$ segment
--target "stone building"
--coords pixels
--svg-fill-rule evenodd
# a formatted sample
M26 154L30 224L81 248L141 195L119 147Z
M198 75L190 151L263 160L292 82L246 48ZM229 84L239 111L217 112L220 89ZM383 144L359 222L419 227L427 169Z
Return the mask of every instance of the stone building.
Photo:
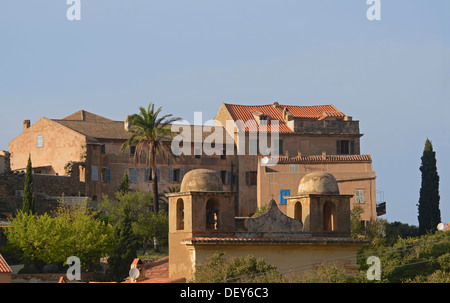
M100 199L102 194L114 195L126 170L130 180L130 188L152 191L152 182L148 167L145 163L134 163L133 158L135 147L131 147L124 153L120 152L122 144L132 136L126 121L114 121L82 110L62 119L50 119L43 117L31 126L29 120L25 120L23 132L9 143L9 151L11 155L11 168L16 171L25 169L29 155L31 155L34 173L49 175L66 175L73 162L79 164L80 170L80 180L86 184L86 194L95 200ZM175 160L168 163L162 158L157 159L158 164L157 177L159 181L159 188L161 192L170 188L179 186L184 174L193 168L204 167L214 169L221 177L226 188L232 189L231 177L233 166L231 157L216 155L194 154L194 140L187 138L183 143L191 146L191 156L182 155ZM202 130L200 140L202 141L211 134ZM193 134L198 126L185 125Z
M341 194L353 195L350 199L350 208L357 206L362 207L361 221L365 226L372 220L385 213L385 209L377 208L376 199L376 178L375 173L372 168L372 160L370 155L328 155L325 153L319 156L280 157L274 165L265 165L264 158L260 157L258 164L257 197L258 207L261 207L272 199L276 201L280 209L283 213L287 214L287 201L284 197L296 192L298 187L298 180L307 174L313 172L327 172L332 174L336 179L340 189Z
M319 264L330 260L342 259L339 266L350 271L357 269L356 258L357 251L364 242L350 237L350 195L341 195L335 177L326 173L313 173L305 175L299 183L298 191L295 195L288 197L288 215L283 214L279 209L276 202L272 200L267 210L258 217L247 218L242 228L237 228L234 212L233 197L236 193L224 190L222 184L214 171L201 169L189 172L183 180L180 192L168 194L169 202L169 278L186 278L187 281L192 280L196 265L204 263L217 251L223 252L230 257L237 257L251 255L262 258L270 264L275 265L282 274L291 269L313 264Z
M362 135L359 129L359 122L344 114L332 105L303 106L289 105L282 105L276 102L274 104L264 105L242 105L222 103L215 118L235 140L238 152L240 148L245 150L245 155L240 155L237 159L236 167L238 174L236 178L236 189L239 193L239 215L246 216L253 213L256 207L262 203L257 200L258 192L258 155L262 154L260 149L261 135L265 134L267 138L267 147L277 151L278 155L288 157L321 155L325 153L329 155L360 155L360 139ZM278 135L278 145L271 146L272 136ZM259 145L255 153L250 150L251 145ZM374 201L367 201L374 204Z
M258 158L263 152L258 147L266 134L269 143L275 133L279 139L276 144L267 144L276 152L286 158L322 156L360 155L360 139L359 122L344 114L332 105L304 106L275 104L250 106L222 103L215 117L217 125L206 128L202 126L177 125L179 135L188 134L183 142L183 147L187 145L190 153L179 156L176 160L168 163L162 158L157 159L158 170L159 190L163 192L180 185L184 174L193 169L204 168L216 171L221 177L225 189L237 193L234 199L235 215L244 217L253 214L257 207L273 199L278 203L280 194L271 186L271 193L264 187L258 185L264 184L264 177L272 174L258 175L259 166ZM68 163L80 163L80 181L85 182L86 194L95 200L100 199L102 194L111 195L116 192L125 171L129 173L131 188L152 191L152 182L147 165L133 162L134 147L130 148L125 154L120 151L121 146L131 135L127 121L114 121L82 110L62 119L54 119L42 118L32 125L28 119L23 122L23 132L9 143L12 170L23 170L31 153L34 173L58 175L67 175ZM332 164L332 170L346 193L358 195L356 189L365 189L364 200L368 210L372 210L376 202L373 195L375 188L374 174L368 166L360 165L358 161L339 161ZM344 183L346 173L354 175L360 174L372 179L370 191L353 182L356 187L348 188ZM205 153L204 145L213 134L220 133L220 139L214 141L215 148L222 152L213 154ZM297 166L299 172L308 172L312 169L320 169L319 165L314 166L300 161ZM367 213L372 220L376 218L375 212ZM279 204L280 209L284 212L285 204ZM279 123L276 132L270 132L276 128L275 123ZM285 190L290 188L281 187L276 190ZM275 167L281 171L283 166Z
M10 171L10 165L9 160L10 162L10 156L9 152L0 150L0 174L7 173Z

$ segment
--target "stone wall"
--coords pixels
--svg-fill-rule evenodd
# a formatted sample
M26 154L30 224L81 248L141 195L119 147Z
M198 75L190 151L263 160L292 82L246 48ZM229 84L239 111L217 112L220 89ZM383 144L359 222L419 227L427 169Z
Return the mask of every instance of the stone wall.
M57 198L63 196L85 196L86 192L85 183L80 181L78 165L74 165L71 171L71 175L67 176L46 175L40 174L33 174L33 185L36 211L39 213L44 213L49 211L57 205ZM0 175L0 212L13 212L14 210L22 208L22 199L21 192L24 188L25 177L25 173L9 173Z

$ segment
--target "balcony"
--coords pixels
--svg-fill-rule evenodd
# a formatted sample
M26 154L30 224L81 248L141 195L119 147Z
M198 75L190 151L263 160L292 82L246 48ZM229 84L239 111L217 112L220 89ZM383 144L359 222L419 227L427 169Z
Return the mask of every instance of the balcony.
M377 216L380 216L386 214L386 202L376 203L376 208Z

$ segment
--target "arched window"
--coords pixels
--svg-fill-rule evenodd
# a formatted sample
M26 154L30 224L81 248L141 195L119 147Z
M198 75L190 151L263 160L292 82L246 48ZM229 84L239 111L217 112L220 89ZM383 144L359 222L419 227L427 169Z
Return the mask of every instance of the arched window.
M218 200L214 198L211 198L207 201L206 206L206 228L209 229L215 230L219 229L219 205Z
M176 209L176 219L177 217L176 228L178 230L183 230L184 228L184 202L181 198L177 200Z
M328 201L324 203L323 210L323 230L326 231L334 231L336 228L335 224L336 216L336 211L334 203Z
M301 202L296 202L294 208L294 219L302 220L302 207Z

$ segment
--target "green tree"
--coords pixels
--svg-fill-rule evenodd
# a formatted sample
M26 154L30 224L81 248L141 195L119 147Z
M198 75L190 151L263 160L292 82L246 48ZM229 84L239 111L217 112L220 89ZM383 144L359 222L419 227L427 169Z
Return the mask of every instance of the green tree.
M159 117L162 110L161 106L155 111L154 104L150 103L146 110L143 106L139 108L140 114L134 114L128 117L128 121L132 135L121 147L121 151L124 152L130 147L135 145L134 161L136 166L137 162L144 160L149 167L153 183L153 191L154 211L159 212L159 198L156 157L159 155L168 160L170 157L174 157L170 145L166 143L176 134L170 128L170 124L181 119L173 118L171 114Z
M24 185L23 207L22 209L24 212L28 212L35 213L35 204L33 194L33 180L32 169L31 156L30 154L28 161L26 169L26 173Z
M420 168L422 179L418 205L419 234L422 235L427 233L436 231L438 225L441 221L441 215L439 207L440 196L439 193L439 176L437 172L436 161L436 154L433 148L432 143L427 137L425 144L424 150L421 158L422 162Z
M40 262L58 264L63 265L69 256L76 256L80 258L82 268L88 270L92 269L93 264L101 257L105 256L111 251L112 231L111 226L107 225L96 217L96 213L84 207L74 206L67 206L60 204L52 217L47 213L40 215L29 212L19 211L12 219L12 227L5 230L5 233L8 239L8 245L13 249L22 253L22 257L25 262Z
M364 228L361 223L361 215L363 212L363 208L357 205L352 208L352 209L350 213L351 233L352 238L357 238L364 233Z
M164 213L147 212L149 213L139 214L138 216L138 220L132 223L133 232L141 243L144 250L142 253L144 255L147 250L153 243L154 237L158 241L159 245L168 245L168 218Z
M136 239L132 229L132 221L130 209L126 207L120 220L117 226L115 227L114 249L108 260L108 277L113 281L120 282L124 280L128 275L131 263L137 257L136 246Z
M124 194L130 191L129 187L129 179L128 174L126 169L125 172L118 189L119 192L123 194Z
M130 219L132 223L132 229L134 236L138 242L142 244L145 253L148 247L152 245L154 236L162 246L168 244L168 219L165 212L156 213L150 210L153 198L151 194L138 190L133 192L129 192L124 194L120 193L116 193L114 201L105 194L98 206L99 209L103 215L105 221L109 222L114 226L118 225L125 212L128 211Z
M245 257L229 258L225 258L225 253L221 252L217 252L204 264L198 264L197 263L193 282L198 283L203 283L246 282L284 282L285 280L277 270L276 266L268 264L263 258L255 258L252 254Z

